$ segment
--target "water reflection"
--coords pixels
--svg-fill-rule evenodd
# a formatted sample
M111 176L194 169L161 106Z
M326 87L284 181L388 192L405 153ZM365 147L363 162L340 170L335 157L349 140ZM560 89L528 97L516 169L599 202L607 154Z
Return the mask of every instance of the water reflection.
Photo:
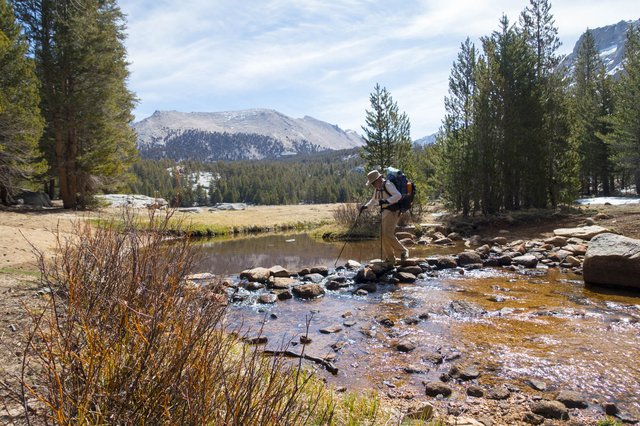
M198 250L202 256L195 266L194 272L209 272L220 275L234 274L253 267L270 267L274 265L280 265L292 271L296 271L309 266L322 266L333 267L337 257L344 244L343 242L324 242L315 240L306 234L277 234L271 235L225 240L204 240L198 244ZM364 262L380 256L380 240L367 240L369 241L348 242L337 264L342 265L349 259ZM416 247L410 249L411 255L424 256L437 252L458 252L461 248L451 248Z

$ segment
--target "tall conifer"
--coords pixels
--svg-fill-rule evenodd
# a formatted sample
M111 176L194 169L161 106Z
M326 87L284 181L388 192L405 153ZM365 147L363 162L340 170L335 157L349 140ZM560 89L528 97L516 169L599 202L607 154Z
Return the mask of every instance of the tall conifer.
M38 106L39 101L37 79L35 75L33 62L28 56L28 43L22 36L11 6L4 0L0 0L0 202L7 204L12 201L12 197L22 184L26 183L38 170L38 155L37 144L43 129L43 125Z

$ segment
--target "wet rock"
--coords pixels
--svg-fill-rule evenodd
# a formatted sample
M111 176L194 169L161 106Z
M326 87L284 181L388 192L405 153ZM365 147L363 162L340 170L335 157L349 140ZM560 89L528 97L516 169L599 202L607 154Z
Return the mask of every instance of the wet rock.
M619 410L615 403L611 403L607 403L603 404L603 409L605 413L606 414L610 416L614 416L618 414Z
M640 289L640 246L640 240L609 233L592 238L583 263L583 277L586 284Z
M430 314L428 312L424 312L424 313L419 314L418 318L425 321L430 319Z
M491 240L494 245L499 245L499 246L508 244L507 243L507 238L505 237L496 237Z
M417 265L414 265L410 266L403 266L399 268L398 267L398 272L402 272L412 274L416 276L422 273L423 271L421 267Z
M458 265L462 267L472 264L482 264L482 260L481 255L474 251L466 251L458 254Z
M360 263L354 260L348 260L345 265L346 268L350 270L355 270L361 268L362 266Z
M408 374L425 374L429 372L429 368L425 366L417 365L411 364L413 365L408 365L403 368L404 372Z
M595 225L593 226L589 226L573 228L563 228L554 230L555 235L567 238L571 238L575 237L579 238L583 240L590 240L596 236L600 234L612 232L608 229L600 226Z
M424 402L419 405L414 406L409 408L404 416L404 419L416 420L424 422L430 420L433 416L434 412L434 408L430 403ZM405 424L404 420L402 424Z
M375 317L375 320L382 325L386 327L392 327L395 325L395 321L391 318L387 316L381 315Z
M344 326L346 327L350 327L354 326L357 322L354 320L345 320L343 323Z
M266 283L270 277L271 273L269 269L262 267L255 268L247 270L240 273L240 278L245 279L252 282L257 282Z
M543 241L547 244L548 244L552 245L556 247L562 247L566 245L567 243L567 238L560 236L553 236L555 237L548 238Z
M297 296L304 299L311 299L319 297L325 294L325 289L321 285L317 284L306 284L302 285L296 286L292 288L292 292Z
M274 289L288 289L298 283L298 281L292 278L275 277L271 277L269 281L269 287L273 288Z
M433 241L433 244L440 245L452 245L454 244L452 240L450 238L444 237L443 238L439 238Z
M275 294L267 293L259 296L257 302L263 304L271 304L276 303L277 299L277 295Z
M452 256L439 256L435 258L435 265L436 269L450 269L458 267L456 259Z
M400 265L403 267L412 267L419 266L423 261L423 259L415 257L410 257L408 258L400 261ZM423 268L420 269L423 270ZM412 271L407 271L410 272Z
M231 298L231 300L233 303L244 302L248 297L248 295L244 294L234 294Z
M556 401L558 401L568 408L587 408L588 404L584 395L580 394L579 392L567 390L561 390L556 397Z
M477 367L473 366L468 366L464 368L458 373L458 376L461 380L466 381L472 380L477 378L481 375Z
M310 269L310 273L313 274L319 274L323 276L327 276L329 271L327 266L315 266Z
M304 345L310 344L312 343L312 339L310 337L303 335L301 335L299 341L300 339L300 343Z
M410 273L406 272L399 272L395 274L394 273L394 277L398 279L400 283L412 283L416 281L416 276Z
M416 345L412 342L408 340L405 340L400 342L395 346L398 351L406 353L411 352L416 349Z
M514 264L523 266L527 268L534 268L536 267L538 262L538 258L532 255L521 255L523 256L518 256L513 258L512 261Z
M569 419L569 414L567 408L561 403L557 401L550 401L545 400L541 401L535 402L531 405L531 410L533 413L549 419L556 419L565 420Z
M308 282L312 282L318 284L322 282L324 278L325 277L321 274L317 273L311 273L304 276L303 280Z
M326 285L326 289L335 291L340 289L349 287L351 285L347 282L342 282L334 280L330 280Z
M484 396L484 392L482 388L478 386L470 386L469 388L468 386L466 393L470 396L479 398Z
M310 274L311 272L310 268L306 267L305 267L298 271L297 275L300 276L304 276Z
M534 425L538 425L542 424L545 420L546 419L542 416L531 412L528 412L524 414L523 419L524 422L530 424Z
M493 388L489 391L487 396L489 399L498 400L503 400L508 399L511 393L510 392L506 387L502 386L498 386L498 387Z
M279 278L288 277L291 275L289 271L279 265L275 265L270 268L269 269L271 276Z
M462 241L463 239L460 233L456 232L452 232L447 235L447 238L451 239L453 241Z
M358 289L354 294L357 296L367 296L369 294L366 290L360 289Z
M320 329L319 331L324 334L330 334L337 333L341 331L342 331L342 326L338 325L333 325Z
M463 300L451 301L448 306L444 310L446 314L452 317L478 317L486 314L486 310L480 306L471 302L465 301Z
M368 268L378 277L394 269L394 265L391 264L391 263L380 261L370 263L367 268Z
M419 323L420 321L421 320L417 317L408 317L401 320L407 325L415 325Z
M531 388L532 388L539 391L546 391L547 387L546 383L540 380L536 379L529 379L527 382Z
M450 396L452 393L452 389L444 383L438 382L426 382L425 385L425 392L427 396L435 397L439 395L446 397Z
M261 289L265 287L265 285L259 282L247 282L244 286L245 289L251 291L256 291Z
M368 293L367 294L376 292L377 290L377 283L375 282L366 282L366 283L359 285L357 289L356 288L356 293L359 291L365 291Z
M361 283L371 281L375 281L377 280L377 276L375 272L370 267L366 267L364 268L359 270L355 278L354 279L356 283Z
M277 295L278 300L288 300L293 298L293 295L291 291L289 290L274 290L273 293Z

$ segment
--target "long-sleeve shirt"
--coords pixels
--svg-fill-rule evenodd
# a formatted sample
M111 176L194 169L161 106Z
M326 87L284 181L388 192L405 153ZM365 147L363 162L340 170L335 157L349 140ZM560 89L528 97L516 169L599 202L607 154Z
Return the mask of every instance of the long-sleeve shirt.
M386 208L400 201L402 196L393 183L385 179L384 185L379 191L377 188L374 192L373 197L364 205L367 209L371 204L378 204L378 200L382 199L386 199L388 203L381 207Z

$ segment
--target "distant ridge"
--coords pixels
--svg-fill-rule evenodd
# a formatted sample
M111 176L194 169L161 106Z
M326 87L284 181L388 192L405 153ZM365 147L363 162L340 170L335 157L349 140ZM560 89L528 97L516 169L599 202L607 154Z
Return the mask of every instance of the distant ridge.
M219 160L244 160L274 158L290 155L354 148L363 145L363 139L354 131L345 131L336 126L308 116L295 119L274 110L266 109L250 109L241 111L219 112L200 112L156 111L152 116L132 125L138 136L137 145L143 158L169 158L177 161L186 160L214 161Z
M594 38L596 47L609 75L616 75L622 70L622 62L624 55L624 46L626 38L626 32L631 25L640 26L640 19L635 21L621 21L615 24L610 25L593 29L589 29ZM560 66L566 66L568 70L572 70L577 55L578 49L583 40L584 34L577 41L571 54L567 55Z

